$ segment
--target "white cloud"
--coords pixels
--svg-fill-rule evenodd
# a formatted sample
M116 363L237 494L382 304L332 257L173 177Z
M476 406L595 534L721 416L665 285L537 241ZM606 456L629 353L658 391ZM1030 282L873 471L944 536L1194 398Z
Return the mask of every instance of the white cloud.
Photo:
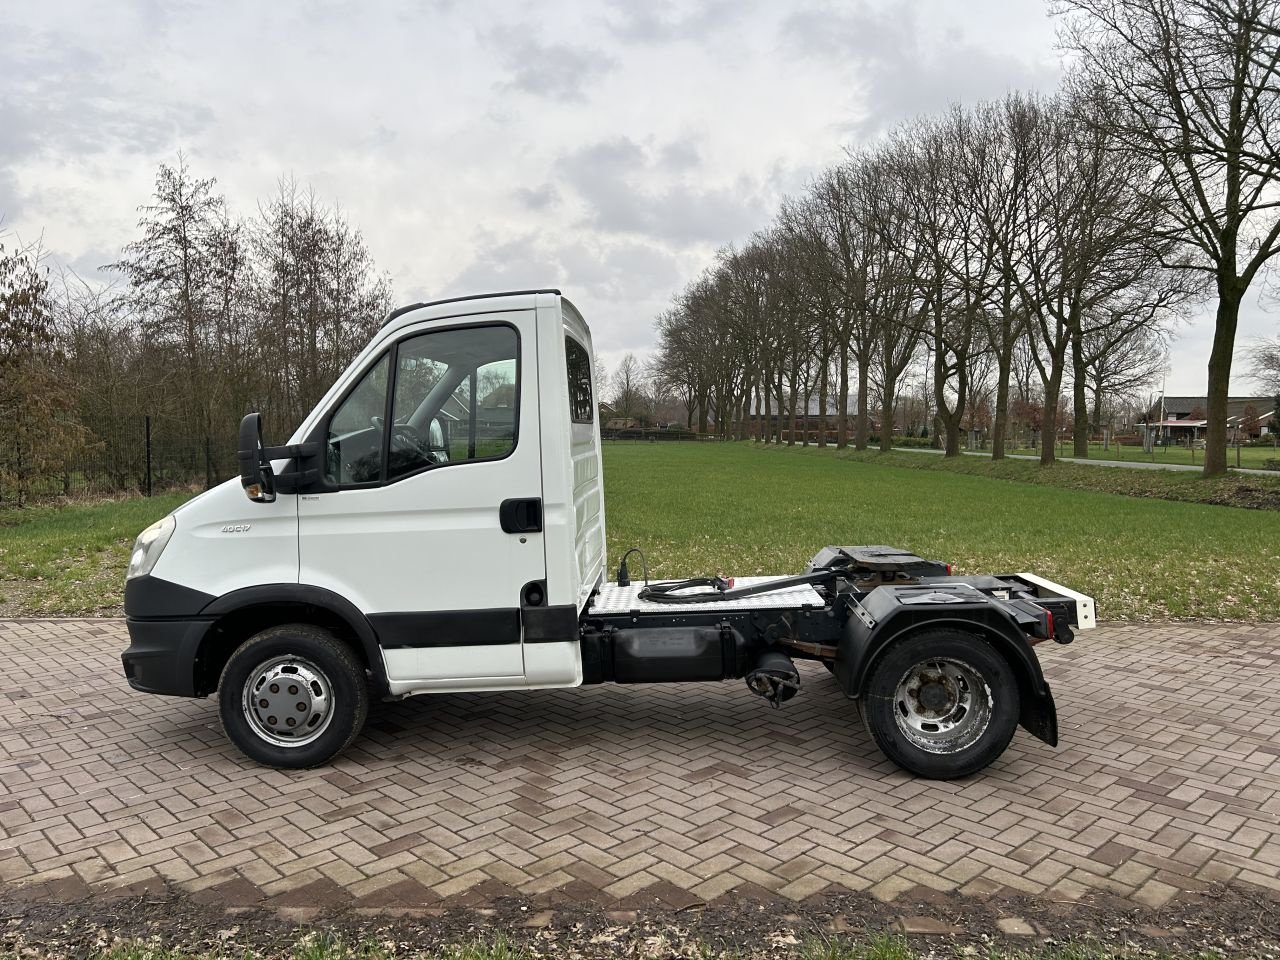
M530 22L495 27L483 35L486 46L490 47L508 75L508 79L499 84L500 91L515 91L549 99L573 103L586 101L589 90L598 78L614 69L614 59L598 51L563 42L545 42L536 36L536 29Z
M52 259L84 269L110 259L135 234L136 208L148 199L156 167L185 150L197 175L215 176L234 209L249 215L286 174L342 205L405 302L508 286L559 285L583 308L607 357L650 346L652 319L724 243L738 242L769 222L779 200L872 132L952 99L999 95L1011 87L1056 81L1053 27L1040 3L928 0L769 4L757 0L545 1L532 28L500 1L264 4L251 0L124 0L108 5L71 0L58 4L0 5L0 216L5 230L44 240ZM1202 383L1206 324L1201 321L1174 347L1175 366ZM1275 322L1259 312L1241 334L1274 332Z

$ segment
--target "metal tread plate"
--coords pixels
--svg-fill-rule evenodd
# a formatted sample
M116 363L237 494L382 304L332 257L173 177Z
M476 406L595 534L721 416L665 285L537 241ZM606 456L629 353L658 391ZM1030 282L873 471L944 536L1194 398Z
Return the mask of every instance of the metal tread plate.
M685 604L665 603L640 600L637 595L645 583L634 581L626 587L611 582L604 584L595 595L588 610L588 616L618 614L632 612L654 612L670 614L680 612L725 612L767 609L799 609L806 606L820 608L825 605L822 597L811 585L800 585L729 601L716 601ZM779 579L779 577L739 577L734 580L734 588L756 585ZM705 588L697 588L697 593Z

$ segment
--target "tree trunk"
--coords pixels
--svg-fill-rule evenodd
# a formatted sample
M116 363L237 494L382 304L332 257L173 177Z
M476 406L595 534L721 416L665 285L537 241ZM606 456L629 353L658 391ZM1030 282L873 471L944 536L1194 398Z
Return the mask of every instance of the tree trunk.
M848 374L849 352L848 337L843 335L839 353L839 372L838 383L837 436L836 443L837 449L845 449L848 444L848 421L847 412L849 392Z
M944 428L945 435L944 458L957 458L961 455L960 430L960 417L952 415L940 414L939 418Z
M937 422L942 426L944 437L944 458L956 458L961 456L961 428L963 417L963 408L958 406L955 411L949 411L941 403L938 408Z
M879 448L881 452L889 452L892 448L893 418L893 409L896 385L896 380L886 379L884 386L884 393L881 406L881 424Z
M793 381L792 386L788 411L789 426L787 446L794 446L795 442L795 435L797 427L797 411L798 391L795 386Z
M759 392L764 394L764 420L760 421L760 438L767 444L773 433L773 390L769 388L769 374L764 374L764 389Z
M1041 422L1041 451L1040 462L1042 466L1053 465L1056 461L1057 417L1063 371L1061 361L1055 357L1050 376L1044 383L1045 396Z
M991 437L992 443L992 460L1004 459L1008 420L1009 392L1012 367L1013 347L1012 342L1008 342L998 355L997 385L994 418Z
M817 446L824 449L827 445L827 412L829 384L828 363L825 363L820 374L819 389L819 405Z
M1071 344L1073 371L1073 405L1074 413L1073 436L1073 452L1075 457L1087 459L1089 455L1090 425L1086 389L1087 372L1084 358L1081 326L1077 325L1071 334Z
M855 450L864 451L868 448L869 438L869 386L868 382L870 361L859 354L858 365L857 411L855 430Z
M804 393L804 403L801 415L802 446L808 447L809 443L809 422L812 396L810 383L807 383Z
M785 407L783 383L784 383L783 371L780 364L777 373L776 381L777 411L777 427L775 437L775 442L778 446L782 444L782 434L784 426Z
M1094 377L1094 396L1093 409L1090 415L1091 430L1106 437L1102 421L1103 401L1104 386L1101 374Z
M1234 282L1228 284L1220 279L1219 284L1220 297L1216 315L1215 332L1207 369L1207 399L1204 467L1202 475L1209 478L1227 473L1227 417L1230 374L1239 310L1242 297Z

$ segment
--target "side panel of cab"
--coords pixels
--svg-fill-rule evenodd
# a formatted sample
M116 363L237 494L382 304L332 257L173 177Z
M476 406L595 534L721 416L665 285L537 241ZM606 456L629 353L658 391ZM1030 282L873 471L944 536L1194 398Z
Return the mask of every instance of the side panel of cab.
M599 402L595 380L595 360L590 331L578 311L568 301L561 299L566 361L569 365L570 415L569 419L574 513L574 553L577 567L576 588L576 605L581 612L591 594L603 580L606 562L606 537L602 462L598 414Z
M526 630L525 666L528 685L551 685L581 682L581 655L576 622L591 593L603 579L605 564L605 519L597 401L593 382L594 360L590 330L576 308L562 297L547 295L539 298L538 315L539 352L544 386L541 392L542 458L545 537L548 589L545 611L525 611L526 625L532 617L544 617L548 627L535 638Z

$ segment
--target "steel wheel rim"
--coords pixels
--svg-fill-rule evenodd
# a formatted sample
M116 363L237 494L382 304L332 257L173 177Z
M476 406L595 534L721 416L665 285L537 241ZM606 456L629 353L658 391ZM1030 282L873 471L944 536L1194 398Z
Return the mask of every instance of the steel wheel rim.
M927 752L937 754L955 754L975 744L990 726L994 704L994 694L979 672L966 662L953 657L934 657L913 665L900 680L894 693L893 710L898 729L911 744Z
M307 659L298 656L286 655L272 658L257 666L250 674L242 687L242 708L248 724L257 736L271 744L284 747L299 747L313 742L326 731L333 718L333 695L332 684L324 671Z

